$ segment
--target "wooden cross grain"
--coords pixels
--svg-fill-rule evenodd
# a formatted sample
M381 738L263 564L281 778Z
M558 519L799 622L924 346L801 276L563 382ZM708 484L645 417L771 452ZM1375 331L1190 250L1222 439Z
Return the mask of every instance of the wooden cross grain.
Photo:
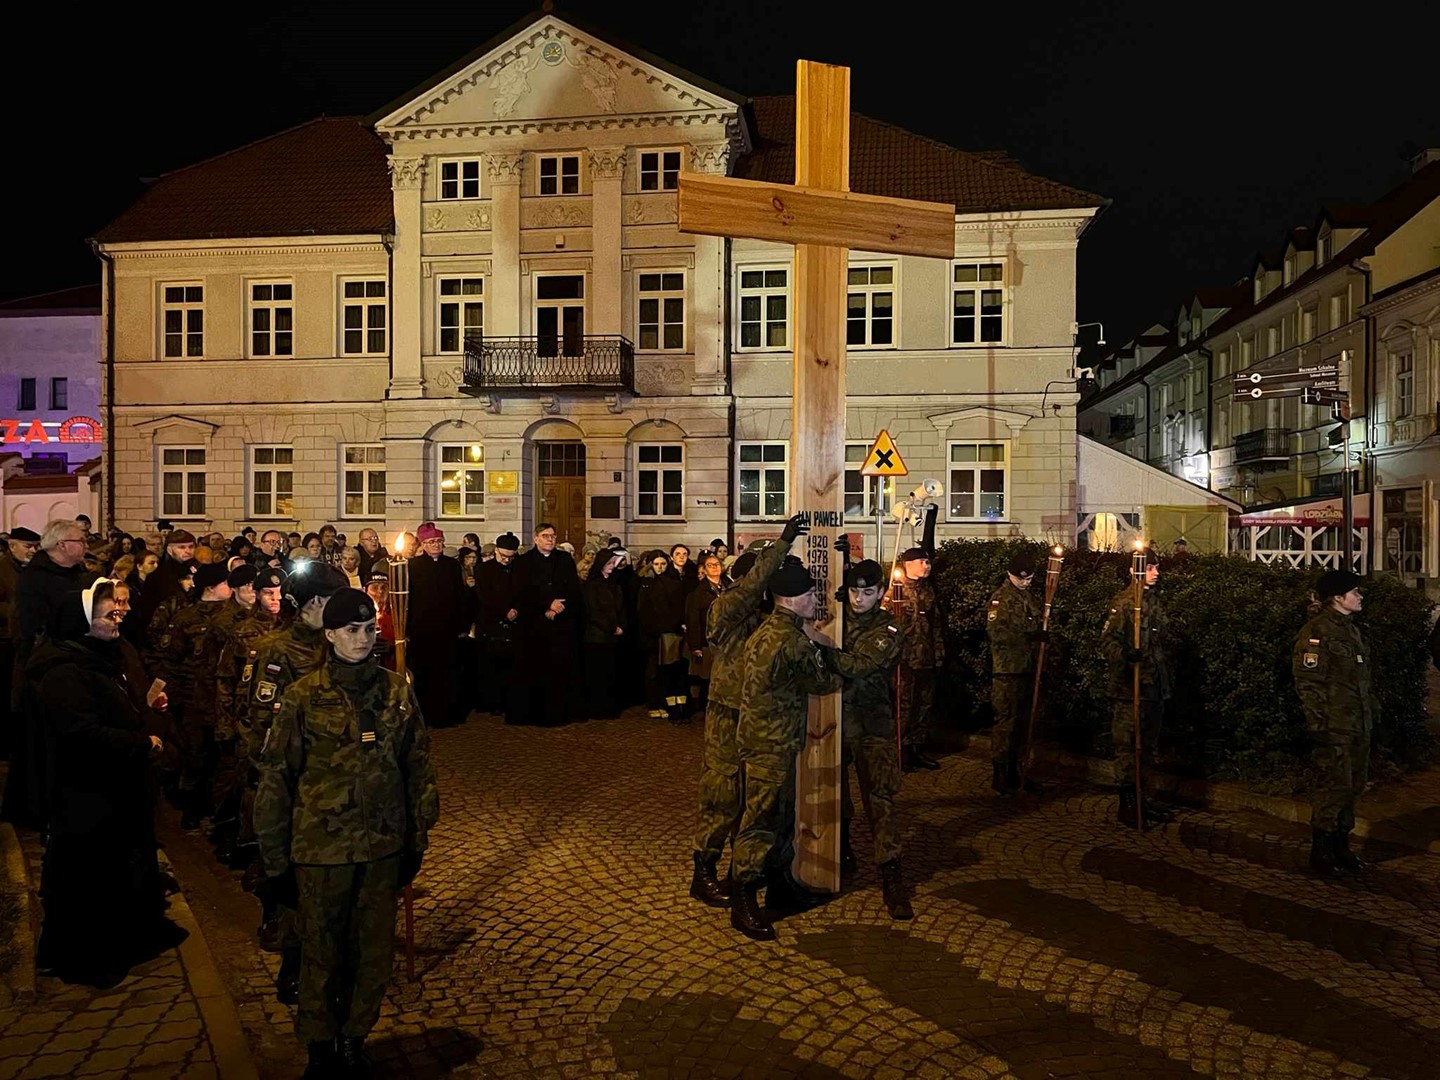
M793 284L794 340L791 480L796 502L790 509L808 514L812 528L801 553L818 582L821 601L820 627L840 645L844 614L833 598L842 583L840 561L831 557L842 531L846 395L845 377L848 257L849 249L950 259L955 253L955 207L849 192L849 69L802 60L797 63L795 186L682 172L678 185L678 227L681 232L782 242L795 245ZM795 877L809 888L834 893L840 888L840 694L811 698L806 745L797 762Z

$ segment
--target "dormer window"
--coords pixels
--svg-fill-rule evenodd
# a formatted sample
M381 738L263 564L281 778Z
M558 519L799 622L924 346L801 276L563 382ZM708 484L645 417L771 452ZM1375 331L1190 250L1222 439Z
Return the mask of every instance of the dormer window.
M1263 277L1264 273L1263 268L1258 269L1253 282L1253 302L1258 304L1265 297L1265 290Z
M1294 281L1296 274L1296 253L1292 250L1287 252L1284 260L1282 284L1286 286L1290 285Z
M1332 254L1333 233L1325 231L1318 237L1316 252L1316 264L1320 265L1330 261Z

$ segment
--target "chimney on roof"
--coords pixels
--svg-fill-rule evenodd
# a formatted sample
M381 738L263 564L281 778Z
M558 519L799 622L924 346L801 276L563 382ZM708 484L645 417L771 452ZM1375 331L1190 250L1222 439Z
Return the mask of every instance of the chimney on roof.
M1430 164L1440 161L1440 148L1433 147L1422 150L1411 159L1412 174L1417 173Z

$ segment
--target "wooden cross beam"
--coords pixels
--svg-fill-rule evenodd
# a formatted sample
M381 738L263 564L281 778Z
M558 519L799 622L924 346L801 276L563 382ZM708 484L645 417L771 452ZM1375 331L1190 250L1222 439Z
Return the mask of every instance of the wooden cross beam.
M830 556L843 527L848 249L950 259L955 253L955 209L948 205L849 193L849 68L802 61L797 62L796 175L794 187L682 172L678 185L678 227L680 232L778 241L795 245L793 284L794 339L791 481L796 510L809 513L812 527L802 554L819 584L822 606L820 626L840 644L844 615L832 599L842 584L840 564ZM811 889L839 892L840 790L840 694L811 699L807 742L797 764L795 877Z

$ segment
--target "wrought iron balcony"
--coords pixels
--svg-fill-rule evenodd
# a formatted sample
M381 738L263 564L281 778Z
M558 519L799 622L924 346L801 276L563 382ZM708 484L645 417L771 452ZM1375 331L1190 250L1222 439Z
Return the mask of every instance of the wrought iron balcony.
M462 392L480 394L502 389L532 389L555 390L597 389L634 391L634 352L632 342L621 336L584 336L564 334L538 337L505 337L471 336L466 338Z
M1283 429L1263 428L1241 434L1236 437L1234 449L1234 464L1284 463L1290 460L1291 432Z

